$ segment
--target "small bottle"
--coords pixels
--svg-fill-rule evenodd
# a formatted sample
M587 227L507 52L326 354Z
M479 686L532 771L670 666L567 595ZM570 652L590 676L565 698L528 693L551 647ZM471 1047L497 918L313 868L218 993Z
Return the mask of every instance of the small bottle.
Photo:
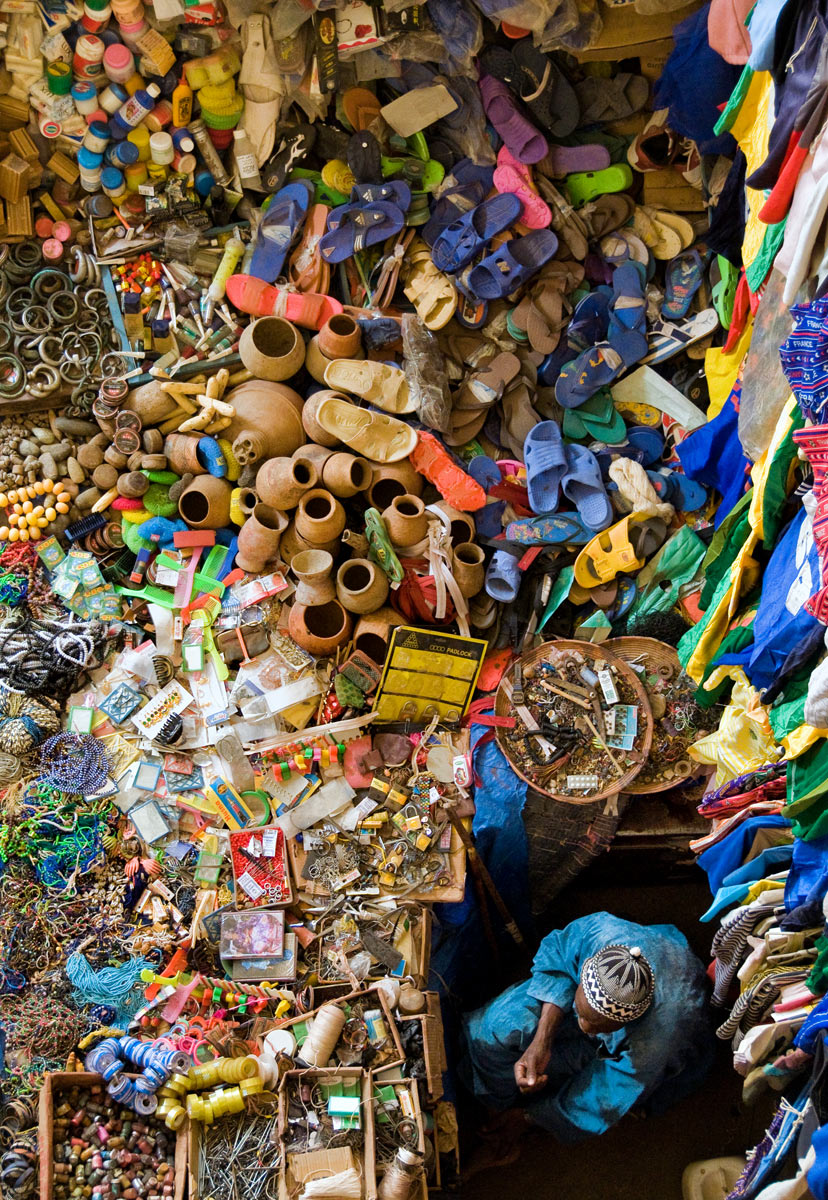
M114 136L120 136L121 140L127 136L131 130L138 126L152 110L155 106L155 102L160 93L159 87L151 82L145 89L140 89L130 96L113 117L110 124L116 126L118 133L113 129Z
M175 126L179 127L188 125L192 117L193 91L183 77L172 94L172 119Z
M243 129L234 129L233 134L234 142L233 151L236 168L241 188L246 189L260 191L264 190L252 144Z

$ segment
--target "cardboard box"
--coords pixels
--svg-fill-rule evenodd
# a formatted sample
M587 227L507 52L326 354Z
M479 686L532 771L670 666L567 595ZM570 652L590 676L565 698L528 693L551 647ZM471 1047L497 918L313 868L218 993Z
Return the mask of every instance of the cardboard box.
M371 1073L373 1118L375 1126L379 1123L377 1088L390 1086L407 1090L413 1106L413 1115L407 1118L414 1121L417 1129L417 1148L421 1153L425 1152L426 1135L417 1082L386 1070L381 1072ZM410 1200L428 1200L428 1181L425 1171L423 1171L417 1185L412 1191ZM377 1167L377 1180L381 1179L385 1169Z
M393 1045L392 1057L383 1064L383 1070L399 1068L405 1061L405 1053L403 1049L398 1025L383 991L376 987L371 987L350 992L338 997L329 996L323 1003L340 1005L349 1001L360 999L366 1001L366 1008L379 1007L382 1011ZM268 1028L289 1028L315 1017L322 1005L318 1005L316 1009L289 1019L273 1022L270 1027L261 1026L261 1034L265 1033ZM332 1067L328 1070L349 1070L354 1068Z
M312 1086L316 1084L332 1084L345 1081L359 1084L361 1095L361 1109L364 1143L362 1166L362 1200L376 1200L376 1175L374 1121L371 1074L360 1069L340 1067L336 1069L317 1070L313 1069L288 1071L282 1078L279 1091L279 1130L283 1145L288 1126L288 1098L294 1088L305 1081ZM294 1160L298 1160L299 1174L307 1170L307 1153L294 1154L283 1151L280 1171L279 1192L280 1200L292 1200L298 1193L300 1180L294 1172ZM336 1165L340 1160L336 1157L331 1164Z
M579 61L616 61L631 57L661 55L673 47L672 29L700 7L704 0L692 0L687 5L673 11L644 16L636 12L634 5L610 6L600 2L598 6L603 23L603 29L595 44L588 49L573 52Z
M408 909L411 923L411 934L414 944L414 953L413 960L405 960L408 968L405 974L411 977L417 987L423 987L427 985L430 961L431 938L433 919L431 911L420 904L400 905ZM327 931L326 926L336 921L336 916L320 921L317 931L317 941L305 953L305 960L318 968L321 962L321 942ZM337 978L332 978L330 972L332 964L328 963L328 970L323 985L330 983L336 984L343 983L351 985L344 974ZM370 982L385 977L381 970L366 977Z

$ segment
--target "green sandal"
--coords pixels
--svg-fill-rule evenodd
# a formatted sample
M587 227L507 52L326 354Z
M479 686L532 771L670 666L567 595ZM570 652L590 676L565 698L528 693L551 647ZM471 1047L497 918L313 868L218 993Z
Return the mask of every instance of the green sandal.
M424 162L420 158L410 157L394 157L382 156L381 161L383 178L397 177L407 182L413 191L433 192L443 180L446 171L441 163L430 159Z
M365 533L369 543L369 557L379 565L392 583L401 583L404 578L404 571L393 547L385 524L379 511L374 508L369 508L365 514Z
M288 182L293 182L304 179L312 183L315 189L314 202L328 205L332 207L337 207L349 202L349 196L324 182L320 172L304 168L293 168L288 177Z
M565 409L562 425L562 433L567 439L575 441L596 440L613 445L623 442L626 437L626 424L616 409L610 392L606 389L600 389L575 409Z
M623 191L631 186L633 179L632 169L627 163L612 165L601 170L593 172L579 172L568 175L565 180L565 186L571 205L579 207L603 194Z

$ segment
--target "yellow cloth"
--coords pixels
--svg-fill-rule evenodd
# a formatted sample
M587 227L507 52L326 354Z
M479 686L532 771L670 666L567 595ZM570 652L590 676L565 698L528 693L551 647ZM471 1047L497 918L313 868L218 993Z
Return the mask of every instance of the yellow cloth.
M828 729L814 727L808 724L804 723L792 730L783 738L781 743L785 750L787 759L793 759L800 756L818 740L822 738L828 737Z
M744 329L732 351L725 355L720 347L711 347L705 352L704 365L710 400L706 416L710 421L720 413L739 375L744 358L749 348L753 331L753 319L751 314L747 320Z
M758 692L751 685L741 668L722 666L713 671L704 687L713 691L728 675L735 679L730 701L724 710L718 729L693 744L688 751L695 761L716 765L715 787L719 787L740 775L777 760L783 751L775 742L768 719L767 711L761 703Z
M767 158L770 129L774 118L772 101L774 88L771 73L762 71L754 74L738 114L730 130L747 160L746 173L748 177ZM742 251L744 266L748 267L758 255L768 226L759 220L759 213L765 201L765 192L747 187L748 213Z

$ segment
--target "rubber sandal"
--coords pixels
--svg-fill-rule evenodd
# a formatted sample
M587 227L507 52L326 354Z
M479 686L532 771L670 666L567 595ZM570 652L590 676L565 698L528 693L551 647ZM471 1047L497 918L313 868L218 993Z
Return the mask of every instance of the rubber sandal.
M567 469L567 455L562 441L560 428L556 421L547 420L535 425L530 431L523 446L527 475L527 487L530 506L535 514L553 513L558 508L560 487Z
M533 185L532 173L527 166L515 158L507 146L502 146L498 154L498 165L494 172L493 179L494 185L501 194L514 194L520 202L520 222L529 229L545 229L550 225L552 214L548 206L539 196Z
M616 582L617 588L615 600L610 608L605 610L608 619L612 622L617 621L629 611L637 595L637 583L626 575L617 576Z
M319 249L325 261L332 264L340 263L366 248L396 236L402 229L405 223L405 215L396 205L383 201L369 204L344 206L349 211L333 210L328 219L329 231L320 239Z
M670 501L676 509L686 513L695 512L704 507L708 499L708 490L697 481L689 478L680 471L672 471L670 478L675 488L676 498Z
M685 251L672 260L667 266L665 274L665 298L661 308L662 317L671 321L685 317L695 296L703 281L704 275L704 260L698 251L694 249Z
M568 445L566 449L566 469L561 482L562 491L575 506L584 523L594 530L601 530L612 522L613 510L605 489L597 460L590 450L578 445Z
M506 672L515 658L515 652L509 647L498 649L486 652L477 682L477 689L483 692L493 692L498 688Z
M373 134L365 129L353 134L349 142L346 158L348 165L357 183L365 183L373 181L379 178L381 170L381 157L379 144Z
M580 105L575 91L555 61L535 47L530 37L516 43L512 51L512 56L520 72L517 80L519 97L543 128L548 130L554 137L565 137L575 129L580 120Z
M723 329L729 329L732 317L736 291L739 279L739 270L725 258L721 255L715 255L711 269L711 285L712 301L720 323Z
M649 245L655 258L661 261L668 261L681 253L684 248L684 237L671 225L662 220L663 213L659 210L646 205L639 205L636 210L636 215L640 212L657 236L657 240L651 246L645 237L645 242Z
M556 398L563 408L575 408L600 388L609 384L626 368L641 359L647 348L647 341L643 334L631 330L616 335L612 341L594 346L584 351L574 360L563 367L555 385Z
M616 326L626 330L636 330L645 335L646 331L647 302L644 292L644 283L643 272L636 262L624 262L615 269L612 280L613 294L610 307L609 340L612 344L614 330Z
M484 587L487 594L500 603L512 603L516 600L522 580L518 559L506 550L499 550L494 554L486 573Z
M504 298L532 278L555 254L559 245L557 236L549 230L536 230L523 237L505 243L471 270L468 279L468 286L475 297L488 300Z
M532 349L546 356L552 353L559 343L562 332L568 322L564 315L565 298L583 279L583 270L577 263L553 260L529 286L525 294L507 320L507 325L512 336L518 333L529 340ZM567 300L567 311L570 306Z
M595 536L578 555L574 565L575 581L582 586L588 589L611 580L619 573L639 570L645 564L646 560L663 542L667 528L666 523L658 518L643 518L631 514Z
M250 275L234 275L227 280L226 294L232 304L240 311L255 316L275 315L284 317L296 325L317 331L332 317L343 313L343 304L329 295L296 292L266 284Z
M625 193L611 193L599 196L581 209L579 216L586 226L593 239L597 239L606 234L614 231L627 223L635 210L635 202Z
M609 326L610 306L612 295L611 289L605 286L601 286L577 303L573 311L567 330L567 339L570 346L579 351L585 350L606 339Z
M489 308L488 301L476 301L459 291L458 296L458 306L454 317L460 325L470 330L478 330L485 326L488 321Z
M312 125L304 124L287 131L281 138L278 149L271 155L260 171L260 177L264 188L270 192L278 192L301 162L305 159L314 147L316 139L316 131Z
M450 279L435 267L427 246L421 240L418 246L416 242L404 262L404 293L414 306L418 315L427 328L435 331L444 328L456 313L458 304L458 294Z
M330 281L330 267L322 258L318 250L319 242L326 229L326 221L331 210L325 204L314 204L309 210L303 229L302 239L293 252L288 263L287 277L290 283L301 292L327 293Z
M644 108L649 98L650 86L646 78L622 71L612 79L588 76L576 85L575 90L582 110L580 123L581 127L595 123L607 123L623 119Z
M405 573L392 543L386 526L379 511L374 508L368 508L365 513L364 519L366 536L369 544L368 556L384 571L390 582L397 584L401 583L405 577Z
M657 209L653 211L653 218L674 231L679 235L682 250L688 249L695 241L696 235L690 221L676 213Z
M549 207L551 215L550 228L557 234L573 259L583 262L588 252L588 242L589 232L585 223L569 202L545 176L539 175L536 181L536 185L541 196Z
M643 457L641 461L643 466L650 466L660 460L664 449L664 439L658 429L651 426L631 426L627 432L627 442L635 449L642 451Z
M380 114L381 103L374 93L363 87L350 87L341 96L342 108L353 130L358 131L367 130Z
M719 324L715 309L711 308L695 314L680 322L671 322L656 320L651 323L647 336L648 346L647 354L640 360L643 364L663 362L685 349L691 344L713 333Z
M454 402L456 411L478 414L487 410L500 400L505 389L519 374L521 365L516 355L508 352L501 352L484 367L468 376L459 390Z
M615 446L625 441L627 431L625 422L613 403L612 396L608 389L601 388L575 409L565 409L562 424L563 436L572 441L590 441L595 440Z
M349 446L360 455L381 463L396 462L411 455L417 444L417 432L405 423L383 413L361 408L336 395L330 395L325 397L316 410L316 419L325 431Z
M453 273L463 268L476 256L486 249L491 239L508 228L521 214L523 206L519 196L508 192L486 200L443 230L432 244L431 257L438 270Z
M403 181L396 180L386 183L369 182L365 183L356 183L351 191L350 200L351 204L373 203L379 201L389 202L395 205L404 212L408 210L412 201L411 188Z
M425 162L415 157L402 157L382 156L381 161L381 169L383 178L398 176L410 186L413 191L432 192L444 181L445 169L442 164L432 159Z
M506 528L506 540L519 545L585 545L594 537L595 531L587 526L577 513L554 513L532 518L527 518L509 523Z
M260 222L249 270L250 276L272 284L280 274L292 242L305 220L313 195L313 188L305 181L299 181L288 185L275 194Z
M548 153L538 164L538 171L553 178L562 178L571 173L597 172L604 169L611 164L610 152L603 146L592 142L576 146L551 146Z
M577 207L608 193L624 191L632 185L633 173L629 165L625 163L612 165L600 171L574 173L567 176L565 182L565 188L572 204Z
M325 382L332 389L356 395L386 412L396 415L402 415L416 411L417 406L416 399L411 396L405 372L400 368L369 360L334 359L325 367Z
M415 434L416 444L410 452L410 460L415 469L437 488L442 497L461 512L472 512L484 507L487 501L483 488L459 466L437 438L432 434L421 430Z
M486 115L503 142L520 162L531 164L540 161L548 152L548 143L538 129L521 114L514 95L506 85L490 76L484 75L479 80L478 86Z

